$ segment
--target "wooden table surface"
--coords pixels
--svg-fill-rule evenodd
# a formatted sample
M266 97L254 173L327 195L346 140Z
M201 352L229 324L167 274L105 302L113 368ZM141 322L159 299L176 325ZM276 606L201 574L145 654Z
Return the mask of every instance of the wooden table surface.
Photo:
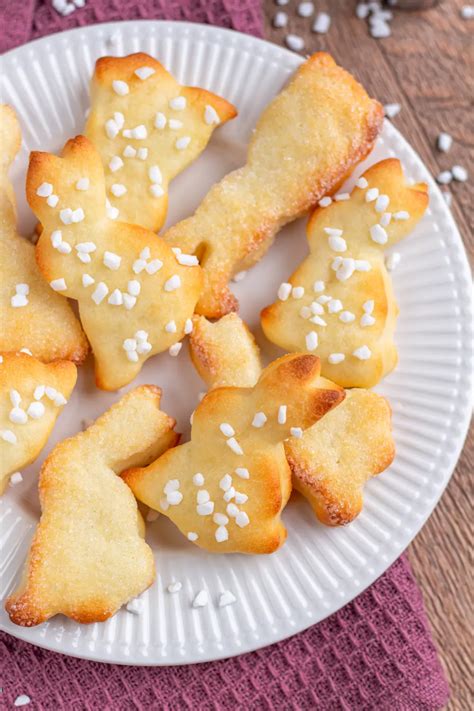
M472 100L474 96L474 21L460 19L461 0L443 0L435 8L421 12L410 12L394 9L390 38L375 40L369 35L367 22L355 16L355 0L313 0L317 11L327 11L333 20L326 36L311 33L312 18L300 18L295 12L300 0L290 0L285 7L277 7L274 0L264 0L267 39L282 45L289 31L305 38L304 55L324 49L362 82L370 94L384 103L400 102L402 109L393 122L415 148L434 175L456 164L464 165L472 175L467 183L452 183L449 188L453 195L452 210L462 235L472 263L474 258L472 231L474 180L474 123L472 119ZM470 653L472 610L469 593L469 543L472 539L472 489L467 482L474 471L474 434L472 429L448 487L434 513L409 548L410 561L422 589L432 629L451 686L451 700L447 708L465 711L474 707ZM450 133L455 141L449 153L440 153L436 148L436 137L442 130ZM288 26L283 29L272 28L272 18L278 9L288 14Z

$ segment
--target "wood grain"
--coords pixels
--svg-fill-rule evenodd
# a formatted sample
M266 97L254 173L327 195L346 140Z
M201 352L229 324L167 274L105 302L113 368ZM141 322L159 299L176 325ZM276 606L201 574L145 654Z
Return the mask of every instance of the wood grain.
M415 148L434 175L456 164L463 165L472 172L474 164L474 123L472 119L474 88L474 57L472 37L474 22L460 19L461 0L444 0L435 8L422 12L408 12L395 9L391 37L380 41L370 38L366 21L360 20L354 14L355 3L348 0L315 0L316 10L329 12L333 21L327 35L317 35L311 32L312 19L299 18L295 12L299 0L291 0L285 7L277 7L274 0L264 0L267 39L282 45L289 31L305 38L304 55L320 50L329 51L338 62L358 77L370 93L384 103L399 102L403 108L393 122ZM474 429L472 427L454 474L436 510L409 548L409 555L416 576L422 589L434 637L450 683L451 699L447 708L454 711L465 711L474 707L473 675L471 657L472 597L469 590L472 586L470 544L473 539L472 514L472 475L474 471ZM474 260L474 242L472 238L474 193L474 174L467 183L453 183L448 187L453 196L452 210L462 235L472 264ZM453 135L454 145L447 154L436 150L436 137L443 130ZM285 29L273 29L271 22L276 10L287 12L290 21Z

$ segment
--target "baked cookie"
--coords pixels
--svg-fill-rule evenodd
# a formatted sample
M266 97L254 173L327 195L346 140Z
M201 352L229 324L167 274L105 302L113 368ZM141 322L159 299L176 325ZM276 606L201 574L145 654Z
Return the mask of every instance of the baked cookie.
M21 145L20 127L14 110L6 105L0 105L0 334L0 351L19 351L25 347L36 357L45 362L56 360L71 360L78 364L85 359L88 349L88 344L79 322L66 300L51 290L42 277L35 260L34 245L17 233L15 198L12 186L8 177L8 170Z
M286 457L292 471L292 486L308 498L319 520L329 526L350 523L362 509L362 487L369 478L385 470L392 462L395 452L391 428L391 412L389 404L384 398L368 390L354 389L347 391L344 400L322 418L302 432L284 442ZM211 388L217 386L217 378L221 385L246 386L249 379L258 379L260 372L259 349L248 329L236 314L229 314L212 325L203 317L195 317L195 328L190 339L190 353L198 371ZM200 358L197 365L193 344L194 335L198 336Z
M321 373L344 387L372 387L397 364L397 352L393 338L398 310L390 278L384 262L384 250L400 241L412 231L425 212L429 201L426 184L407 185L399 160L392 158L380 162L368 169L358 181L352 193L326 207L317 208L310 220L307 229L310 253L286 283L280 285L276 302L262 311L261 320L263 331L269 340L288 351L316 353L321 359Z
M33 540L20 587L7 599L6 609L13 623L24 626L37 625L60 613L82 623L99 622L107 619L125 603L138 595L151 585L154 579L154 561L152 552L139 533L142 529L135 500L129 489L117 475L126 467L146 464L177 441L173 420L159 410L161 391L153 386L142 386L128 393L86 430L58 444L42 466L39 486L42 515Z
M97 60L91 88L91 109L84 133L98 147L104 168L107 197L122 221L140 225L157 232L165 222L168 202L168 188L170 181L199 156L206 146L215 128L237 115L236 109L224 99L203 89L182 86L152 57L142 52L124 57L103 57Z
M363 88L326 53L316 53L300 66L290 83L265 109L251 138L246 165L228 175L211 189L193 216L180 222L165 233L164 237L171 245L180 247L186 252L198 254L205 273L205 287L197 308L198 313L211 317L218 317L238 308L237 300L228 287L229 280L236 273L255 264L268 249L277 231L284 225L302 215L315 206L320 198L336 189L354 168L370 151L382 125L383 108L368 96Z
M0 495L4 491L10 475L34 461L44 447L58 416L74 388L77 376L76 367L71 361L61 361L45 364L25 353L1 353L0 358Z
M204 549L215 552L267 553L275 551L286 539L286 531L279 516L291 492L291 474L285 455L283 439L298 435L343 399L344 391L320 376L319 358L313 356L290 354L275 361L266 368L254 388L218 388L210 391L198 406L194 414L190 441L167 452L145 469L132 469L122 475L139 500L170 518L188 539Z
M198 373L210 388L229 386L242 387L252 387L257 383L262 369L259 349L254 337L247 326L237 314L230 313L215 322L211 322L202 316L195 316L193 320L193 330L189 339L189 350L192 361Z
M301 439L290 439L285 444L285 450L292 473L293 486L308 499L318 519L323 523L331 526L348 524L360 513L363 503L363 486L372 477L384 471L392 462L395 455L395 449L391 431L391 409L386 399L366 389L347 390L344 401L306 431Z
M97 385L106 390L114 390L127 384L138 374L145 360L177 343L192 326L191 318L202 286L202 274L196 258L171 247L153 233L138 226L115 221L113 213L106 203L103 169L98 152L87 138L80 135L66 144L61 157L37 151L31 154L27 178L27 197L30 205L44 227L36 248L38 264L51 289L78 301L81 320L94 352ZM45 193L59 196L53 207Z

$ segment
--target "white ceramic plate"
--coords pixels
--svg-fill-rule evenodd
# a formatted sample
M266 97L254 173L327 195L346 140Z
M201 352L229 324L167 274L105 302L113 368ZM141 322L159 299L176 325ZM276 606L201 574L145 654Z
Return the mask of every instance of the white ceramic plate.
M448 481L462 447L470 411L472 372L470 274L458 231L441 194L418 156L388 121L375 150L357 173L384 156L399 156L409 177L430 183L431 206L416 232L398 246L403 260L393 276L400 309L397 333L400 365L378 388L392 403L397 456L389 470L366 486L364 512L346 529L328 529L317 523L310 508L300 497L292 500L283 514L289 533L286 545L272 556L210 555L187 542L164 516L148 526L147 539L156 553L157 581L143 596L145 610L138 617L124 610L105 623L82 626L58 616L33 630L12 626L1 606L0 625L10 634L56 651L102 661L132 664L181 664L221 658L259 648L296 633L338 610L374 581L407 546L429 516ZM9 53L2 60L2 99L15 107L22 123L23 145L13 170L23 231L35 224L23 196L26 162L31 149L58 151L68 137L81 132L88 103L88 84L95 60L102 55L145 51L155 56L184 83L206 87L224 96L239 108L239 117L217 132L201 158L171 185L169 225L191 213L214 181L244 161L246 142L260 112L302 61L300 57L277 46L233 32L194 24L145 21L99 25L47 37ZM81 370L79 383L39 461L24 471L24 483L8 489L0 504L2 544L0 559L0 597L4 599L17 581L39 513L36 485L41 462L57 441L80 430L82 421L96 417L120 396L95 390L90 363ZM277 286L307 253L303 220L284 229L266 257L234 289L241 302L241 313L255 332L267 361L280 352L265 342L259 327L259 309L273 301ZM180 431L189 434L188 420L203 387L184 348L177 359L165 353L148 361L135 383L156 383L164 388L163 408L178 419ZM238 602L223 609L216 606L217 594L226 588L234 592ZM204 609L190 607L194 594L205 587L212 602ZM172 595L165 588L173 579L183 583L180 593Z

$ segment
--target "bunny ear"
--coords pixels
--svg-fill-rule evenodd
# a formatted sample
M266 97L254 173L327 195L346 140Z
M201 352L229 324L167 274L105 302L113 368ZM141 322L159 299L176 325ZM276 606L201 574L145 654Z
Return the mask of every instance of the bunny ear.
M139 464L154 460L170 447L177 444L179 436L174 430L175 420L160 410L161 389L151 385L136 387L101 416L88 431L92 446L97 446L103 459L114 471L119 472ZM125 422L127 437L123 437Z
M284 386L290 388L297 384L300 386L305 382L309 383L313 382L319 377L321 368L320 359L316 356L308 354L288 354L272 362L264 371L257 385L258 389L278 388Z
M67 141L63 148L61 155L61 159L70 161L75 164L83 162L87 163L89 169L93 169L102 171L100 158L98 153L91 141L85 135L79 135L74 138Z
M341 402L345 396L344 389L331 381L320 377L321 366L319 357L308 354L288 354L270 364L263 373L255 389L255 393L257 404L263 410L270 399L276 403L280 402L286 406L286 423L299 428L305 429L321 418L330 410Z
M118 80L139 83L143 76L153 76L161 81L168 81L173 85L177 83L172 76L164 67L160 62L153 57L144 53L139 52L123 57L108 56L100 57L96 62L95 69L92 81L92 85L101 85L105 87L109 86L114 91L112 83ZM146 67L147 72L140 76L140 70Z
M99 154L91 142L85 136L77 136L66 143L60 157L44 152L31 152L27 175L26 190L28 203L46 229L61 225L61 214L64 210L82 208L91 222L99 220L105 211L105 191L103 170Z
M427 184L423 183L409 185L406 180L401 163L397 158L389 158L374 164L357 180L355 189L343 200L336 199L331 205L318 207L309 220L307 230L311 251L315 251L324 242L329 239L330 230L340 232L353 254L355 249L367 251L369 247L384 250L403 239L414 228L425 212L429 201ZM338 250L337 246L332 249Z
M207 125L218 125L227 121L233 118L237 115L237 111L235 107L223 98L211 92L201 88L193 87L184 87L181 92L188 100L190 104L200 108L202 112L202 117Z
M363 487L369 479L385 470L392 463L395 453L394 443L391 431L391 411L388 402L381 396L368 390L354 389L348 391L345 401L337 408L304 432L301 439L292 438L285 443L285 450L292 473L294 487L307 498L319 520L327 525L344 525L350 522L359 514L363 504Z
M194 366L200 375L210 388L225 386L244 387L253 387L257 382L261 372L260 352L254 337L242 319L236 313L231 313L212 323L203 316L195 316L193 320L193 329L190 335L189 342L190 355Z

